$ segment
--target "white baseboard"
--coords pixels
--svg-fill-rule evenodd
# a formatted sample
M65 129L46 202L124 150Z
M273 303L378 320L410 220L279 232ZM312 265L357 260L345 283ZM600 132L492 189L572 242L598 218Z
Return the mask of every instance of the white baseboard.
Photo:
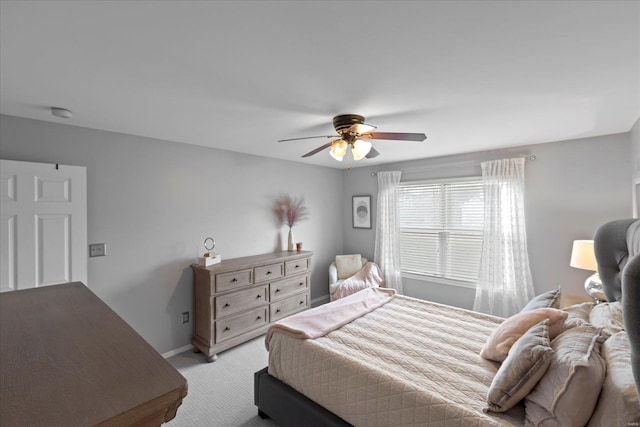
M194 347L190 344L184 346L177 349L171 350L165 353L161 354L165 359L173 356L188 350L190 350Z
M165 359L171 357L188 350L190 350L194 347L190 344L161 354ZM328 294L311 300L311 306L314 307L324 304L329 302L330 299Z

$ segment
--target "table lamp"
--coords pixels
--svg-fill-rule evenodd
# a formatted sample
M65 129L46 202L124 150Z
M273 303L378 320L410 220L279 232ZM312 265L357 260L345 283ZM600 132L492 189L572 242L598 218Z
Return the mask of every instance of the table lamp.
M570 263L571 267L587 270L596 272L593 275L586 279L584 286L586 293L590 295L597 303L608 301L603 291L602 281L597 271L597 263L595 257L593 240L574 240L573 245Z

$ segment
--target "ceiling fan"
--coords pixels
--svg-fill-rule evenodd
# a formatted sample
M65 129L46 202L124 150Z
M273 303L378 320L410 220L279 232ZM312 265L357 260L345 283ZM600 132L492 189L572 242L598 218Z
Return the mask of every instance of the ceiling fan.
M426 135L422 133L373 132L377 127L364 123L365 117L354 114L344 114L333 117L333 125L338 135L325 135L297 138L278 140L280 142L318 138L337 138L301 156L302 157L310 157L325 149L330 147L330 155L338 161L342 161L347 152L347 148L351 147L352 154L355 161L361 160L363 158L373 158L381 154L372 147L370 140L384 140L425 141Z

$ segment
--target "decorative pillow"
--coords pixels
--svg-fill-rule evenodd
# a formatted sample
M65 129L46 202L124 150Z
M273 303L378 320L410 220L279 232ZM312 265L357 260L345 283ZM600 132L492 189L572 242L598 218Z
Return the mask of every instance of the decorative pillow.
M525 416L526 425L541 426L560 426L564 427L585 426L594 411L604 380L606 367L600 352L602 337L599 329L589 325L583 325L567 330L552 341L551 346L555 352L548 370L535 387L525 399Z
M351 276L357 272L362 269L362 259L360 254L353 254L351 255L339 255L335 257L335 261L338 277L338 279L342 280L347 278Z
M568 313L557 309L549 308L540 308L529 311L521 312L512 316L501 323L493 332L484 345L479 355L486 359L501 362L505 360L510 349L517 340L534 325L546 319L549 319L549 335L550 339L555 338L560 332Z
M606 372L603 386L594 412L589 422L589 427L622 426L640 426L640 404L632 372L630 344L627 332L619 332L606 340L602 346L602 354L606 367Z
M531 299L525 306L521 311L529 311L540 308L560 308L561 289L557 288L559 289L546 292Z
M508 355L496 374L489 389L487 397L488 406L487 410L495 412L505 412L514 406L530 392L546 372L551 362L553 351L550 345L548 326L549 320L547 319L535 325L516 341Z
M595 305L589 314L589 322L594 326L601 328L610 336L625 330L622 312L622 306L620 302L614 302L610 303L602 303Z
M562 310L567 312L568 316L564 323L563 327L562 332L575 327L589 324L589 316L591 311L595 306L595 302L586 302L584 303L576 304L563 308Z

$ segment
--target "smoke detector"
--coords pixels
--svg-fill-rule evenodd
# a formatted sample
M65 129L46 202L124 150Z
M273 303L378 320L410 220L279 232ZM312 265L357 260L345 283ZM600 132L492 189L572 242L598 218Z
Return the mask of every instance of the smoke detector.
M73 114L72 113L71 111L63 108L55 107L51 107L51 112L54 116L67 119L71 118Z

